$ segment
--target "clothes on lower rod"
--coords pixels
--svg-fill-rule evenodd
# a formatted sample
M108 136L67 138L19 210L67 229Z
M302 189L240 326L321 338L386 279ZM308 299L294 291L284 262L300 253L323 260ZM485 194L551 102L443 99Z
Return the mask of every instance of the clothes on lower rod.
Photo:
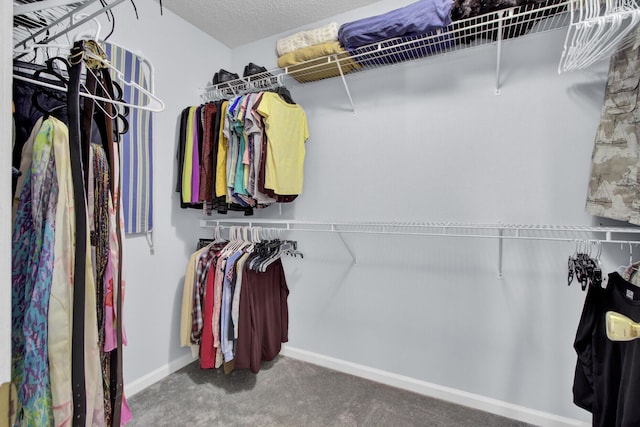
M282 343L288 341L288 311L287 298L289 292L281 260L277 257L262 264L252 262L260 259L259 244L233 241L229 243L213 243L193 253L188 263L183 291L180 329L181 345L192 348L193 355L199 356L201 369L222 368L228 373L235 369L249 369L255 373L259 372L261 361L270 361L280 352ZM254 267L265 267L259 271Z

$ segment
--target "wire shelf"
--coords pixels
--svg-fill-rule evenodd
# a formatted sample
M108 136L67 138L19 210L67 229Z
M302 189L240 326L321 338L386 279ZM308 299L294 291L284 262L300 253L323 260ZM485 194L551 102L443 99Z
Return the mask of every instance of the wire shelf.
M412 37L396 38L361 47L349 53L340 53L314 59L284 68L279 68L252 76L214 85L210 84L203 89L202 98L207 101L235 96L280 85L292 86L363 71L384 66L417 60L494 43L507 39L546 32L567 27L570 23L569 4L571 0L546 0L548 1L504 9L474 17L455 21L446 28L431 34Z
M13 27L14 57L23 55L22 49L28 49L32 44L50 42L70 32L101 14L107 12L125 0L13 0ZM90 7L98 4L102 7Z

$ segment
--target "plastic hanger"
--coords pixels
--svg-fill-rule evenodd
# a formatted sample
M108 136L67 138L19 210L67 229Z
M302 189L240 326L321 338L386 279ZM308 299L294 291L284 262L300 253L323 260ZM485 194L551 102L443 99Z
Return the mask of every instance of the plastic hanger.
M629 12L628 17L629 22L624 27L622 24L623 19L626 19L621 15L615 15L614 17L618 23L618 27L622 28L601 50L593 60L592 63L604 58L613 49L620 46L623 41L632 33L640 22L640 9L636 9Z
M125 79L124 74L110 63L110 62L90 51L85 49L79 58L74 58L74 60L84 60L88 59L97 62L113 71L117 79L121 84L134 88L144 95L148 101L148 104L138 105L103 97L83 92L80 93L80 96L86 97L120 106L131 108L135 108L153 112L160 112L165 109L165 105L163 101L148 90L136 83ZM70 45L56 44L34 44L23 50L23 52L32 51L39 48L54 48L71 50ZM18 79L45 87L66 91L68 87L55 87L37 82L37 81L20 76L14 76ZM150 62L145 59L145 63L153 72L153 67ZM88 71L91 68L86 67Z
M571 23L568 29L560 62L558 72L568 71L585 68L600 60L605 59L613 49L623 42L640 21L640 8L635 0L606 0L604 10L601 17L601 4L599 0L582 0L575 2L570 2Z
M124 85L134 88L150 99L147 105L137 105L119 102L119 105L126 105L132 108L137 108L154 112L159 112L164 110L165 106L164 102L148 90L137 83L132 81L126 80L123 73L109 62L87 50L85 55L89 58L99 61L105 66L114 72L118 80Z
M14 73L12 78L39 86L57 91L67 91L68 84L68 80L57 71L52 65L54 61L62 61L68 68L70 65L64 58L58 57L47 59L47 65L46 69L40 69L35 72L32 78L19 74ZM83 84L85 91L80 91L80 96L91 98L95 100L101 100L112 103L118 103L110 98L103 98L86 92L86 88ZM43 72L55 76L60 83L56 82L48 82L37 79ZM110 116L102 106L96 103L96 105L104 114L112 119L117 119L119 115Z

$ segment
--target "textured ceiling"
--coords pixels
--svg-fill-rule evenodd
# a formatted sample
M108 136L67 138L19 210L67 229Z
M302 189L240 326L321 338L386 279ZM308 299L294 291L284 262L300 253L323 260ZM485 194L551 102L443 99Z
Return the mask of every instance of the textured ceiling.
M163 6L210 35L228 47L232 48L277 34L281 33L351 10L373 3L379 0L243 0L239 1L219 0L162 0Z

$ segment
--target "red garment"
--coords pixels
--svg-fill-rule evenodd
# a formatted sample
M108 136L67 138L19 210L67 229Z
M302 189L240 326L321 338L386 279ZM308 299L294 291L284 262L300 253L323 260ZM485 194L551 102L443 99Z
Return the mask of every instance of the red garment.
M200 347L200 367L204 369L211 369L215 367L216 349L214 346L214 341L212 324L213 316L213 306L214 294L213 289L214 287L216 258L211 263L208 271L204 298L203 319L203 326Z
M238 339L236 343L235 369L249 368L253 373L259 372L261 360L269 361L274 359L280 352L282 343L288 341L288 311L287 298L289 293L281 260L278 259L268 267L266 272L262 273L249 269L249 259L245 264L242 278L243 282L240 295Z

